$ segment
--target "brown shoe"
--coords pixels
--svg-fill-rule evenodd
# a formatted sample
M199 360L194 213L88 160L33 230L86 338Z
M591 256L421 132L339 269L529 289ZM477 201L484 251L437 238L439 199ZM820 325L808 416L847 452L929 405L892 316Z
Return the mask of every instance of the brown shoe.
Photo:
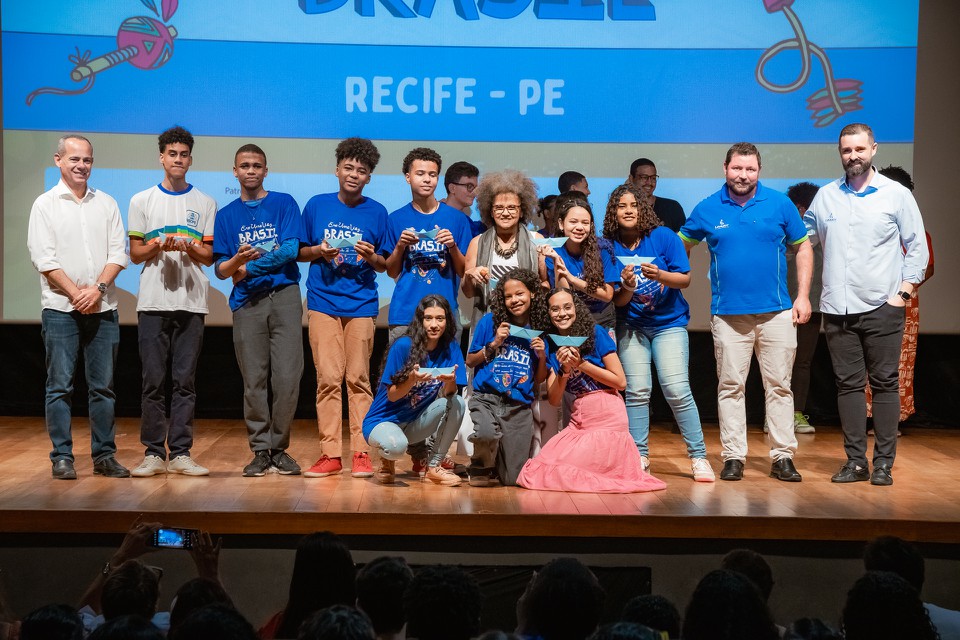
M389 484L395 482L395 461L381 458L378 469L374 475L376 480L382 484Z
M440 466L431 466L427 468L423 481L430 482L444 486L460 486L461 480L455 473Z

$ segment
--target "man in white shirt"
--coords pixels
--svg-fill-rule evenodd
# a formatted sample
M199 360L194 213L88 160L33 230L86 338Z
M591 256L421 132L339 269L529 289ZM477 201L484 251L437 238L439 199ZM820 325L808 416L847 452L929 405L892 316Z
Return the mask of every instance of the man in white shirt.
M128 477L130 472L116 461L113 376L119 341L117 301L113 288L114 280L127 263L123 228L119 208L112 197L87 185L93 162L92 143L82 135L68 134L59 139L54 161L62 174L58 184L37 198L30 212L27 243L33 264L41 274L42 335L46 351L47 373L45 404L46 423L53 446L50 456L53 477L59 479L77 479L72 451L71 412L74 375L80 350L84 353L94 474L109 477Z

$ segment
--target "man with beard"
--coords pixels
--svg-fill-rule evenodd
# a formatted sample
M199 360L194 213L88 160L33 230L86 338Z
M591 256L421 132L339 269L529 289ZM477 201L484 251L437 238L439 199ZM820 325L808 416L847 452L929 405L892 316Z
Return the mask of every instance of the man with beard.
M641 191L646 194L657 216L665 226L677 233L686 220L685 212L678 201L654 195L658 178L656 166L652 160L645 158L639 158L632 163L627 181Z
M924 278L928 257L924 227L916 201L908 189L880 174L871 164L878 147L871 127L857 122L843 127L839 139L839 153L846 175L821 188L803 217L813 242L821 242L824 256L823 285L820 308L824 315L825 332L837 382L838 402L847 461L831 481L844 483L870 480L873 485L891 485L899 412L898 364L905 317L904 305ZM864 384L868 380L872 389L875 438L872 474L868 473L866 454L867 447Z
M720 476L721 480L742 480L747 449L744 389L752 354L756 352L762 375L771 442L771 476L783 481L798 482L802 479L792 461L798 444L793 429L793 401L790 383L797 342L795 324L807 322L810 316L809 290L812 268L812 253L806 229L788 197L759 183L761 160L759 151L753 144L741 142L728 149L724 165L726 185L697 205L679 233L688 251L705 239L710 250L711 310L711 329L714 340L718 375L718 408L724 466ZM798 295L792 305L785 278L787 251L796 252Z

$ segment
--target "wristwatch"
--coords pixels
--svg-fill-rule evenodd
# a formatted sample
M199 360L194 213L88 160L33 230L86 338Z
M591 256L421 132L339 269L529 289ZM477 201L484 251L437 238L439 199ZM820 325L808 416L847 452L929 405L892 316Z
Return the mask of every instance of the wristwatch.
M102 282L97 284L97 288L100 293L101 294L105 294L107 290L107 284Z
M912 296L911 295L911 294L905 291L902 290L897 292L897 295L901 297L905 302L910 300Z

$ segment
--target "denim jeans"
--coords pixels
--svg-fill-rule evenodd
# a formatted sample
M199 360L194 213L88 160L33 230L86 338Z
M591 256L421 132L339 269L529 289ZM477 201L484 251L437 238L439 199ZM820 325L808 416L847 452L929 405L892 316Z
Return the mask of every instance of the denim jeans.
M406 452L409 443L423 442L429 439L435 444L428 456L428 466L438 466L446 455L456 436L465 411L465 403L461 396L455 393L449 396L437 398L420 413L415 420L404 424L389 422L381 422L372 429L369 436L369 443L384 459L397 460Z
M50 456L52 462L62 459L73 461L71 426L71 412L74 377L80 350L83 349L88 398L92 458L97 461L111 457L116 453L114 416L115 396L113 388L114 369L119 345L119 330L117 311L89 314L43 309L41 318L42 336L45 345L47 376L45 399L45 413L47 427L53 446Z
M625 401L630 431L641 455L647 456L650 418L649 403L652 386L651 361L655 364L661 388L678 424L690 458L706 458L706 452L699 414L689 383L689 342L686 327L632 329L628 327L618 327L617 332L618 351L626 377Z

